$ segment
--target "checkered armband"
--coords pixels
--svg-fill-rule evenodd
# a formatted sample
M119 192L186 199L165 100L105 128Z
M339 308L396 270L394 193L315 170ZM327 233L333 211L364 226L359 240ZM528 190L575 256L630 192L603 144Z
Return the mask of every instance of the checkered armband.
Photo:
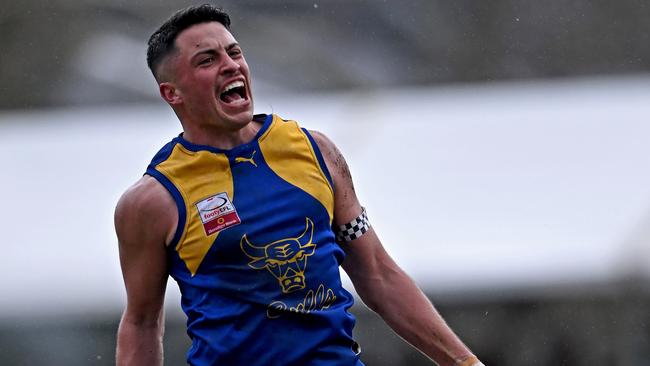
M360 215L348 223L343 225L338 226L336 233L336 241L341 244L350 242L360 237L369 230L370 226L366 210L363 206L362 211Z

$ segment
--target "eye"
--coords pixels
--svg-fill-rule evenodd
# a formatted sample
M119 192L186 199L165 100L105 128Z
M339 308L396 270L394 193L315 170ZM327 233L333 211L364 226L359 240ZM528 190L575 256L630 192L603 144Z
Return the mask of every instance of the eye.
M242 50L238 48L234 48L230 50L228 54L232 57L236 57L242 54Z
M206 65L212 63L214 61L214 57L210 56L211 57L207 57L200 60L198 64L201 65Z

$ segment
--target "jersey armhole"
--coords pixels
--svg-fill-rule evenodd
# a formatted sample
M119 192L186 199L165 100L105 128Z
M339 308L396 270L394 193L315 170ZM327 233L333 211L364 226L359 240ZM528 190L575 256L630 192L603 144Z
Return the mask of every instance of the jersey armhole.
M321 152L317 144L310 133L306 128L301 128L302 130L308 138L311 144L316 156L319 165L329 183L333 191L334 187L334 184L329 171L327 167Z
M149 175L154 178L165 187L172 196L176 204L178 212L178 221L175 233L168 247L171 248L176 248L182 236L186 220L186 210L185 203L180 192L174 184L163 174L154 168L152 167L148 167L145 174Z

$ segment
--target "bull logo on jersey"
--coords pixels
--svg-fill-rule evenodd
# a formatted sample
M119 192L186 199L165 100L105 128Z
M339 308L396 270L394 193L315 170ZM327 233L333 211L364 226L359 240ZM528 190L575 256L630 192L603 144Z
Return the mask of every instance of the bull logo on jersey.
M305 272L308 257L314 254L316 244L312 243L313 233L313 222L307 217L305 230L299 237L282 239L263 246L258 246L251 243L245 234L241 239L240 244L241 248L246 255L253 260L247 264L252 268L260 270L265 268L278 280L283 292L288 293L306 288L305 287Z

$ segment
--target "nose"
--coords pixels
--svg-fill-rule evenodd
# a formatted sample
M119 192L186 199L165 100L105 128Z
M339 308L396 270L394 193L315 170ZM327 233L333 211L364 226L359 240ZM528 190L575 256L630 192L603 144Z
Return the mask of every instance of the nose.
M224 58L224 63L222 67L222 72L226 74L232 74L238 72L241 66L234 60L230 57L229 56Z

